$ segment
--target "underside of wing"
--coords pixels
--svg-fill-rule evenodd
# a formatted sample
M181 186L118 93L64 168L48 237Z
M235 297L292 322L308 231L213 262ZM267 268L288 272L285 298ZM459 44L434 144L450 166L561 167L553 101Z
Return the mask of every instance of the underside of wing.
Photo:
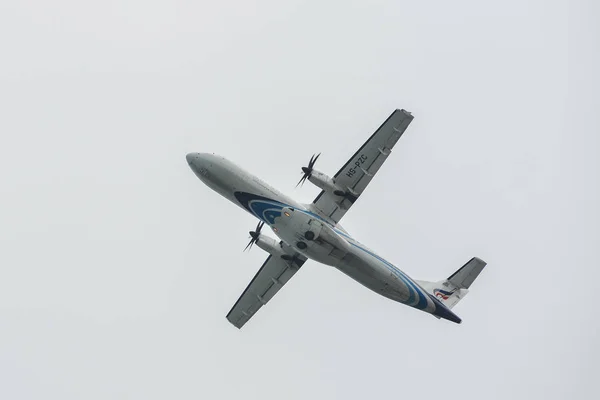
M392 149L414 117L408 112L404 110L395 110L388 118L335 175L333 179L336 186L342 188L345 195L341 196L331 192L323 190L312 203L315 210L336 224L360 196L390 154Z
M303 256L297 256L290 260L285 260L276 256L269 255L269 256L228 314L227 318L235 327L240 328L264 305L271 299L292 276L296 273L306 260Z

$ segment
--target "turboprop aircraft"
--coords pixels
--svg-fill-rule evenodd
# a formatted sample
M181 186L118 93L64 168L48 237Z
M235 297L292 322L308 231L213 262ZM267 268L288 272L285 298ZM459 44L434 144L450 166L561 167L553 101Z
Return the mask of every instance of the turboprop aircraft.
M302 177L299 184L307 180L323 190L311 204L302 204L292 199L223 157L207 153L191 153L186 156L188 164L199 179L216 192L259 219L256 229L250 232L251 239L246 248L250 248L255 244L270 255L227 315L227 319L239 329L286 284L308 259L334 267L378 294L452 322L461 323L461 319L451 310L468 292L469 288L487 263L475 256L447 279L433 282L415 280L356 240L338 224L361 195L390 154L393 148L413 119L412 113L396 109L334 176L330 177L314 168L319 155L313 155L307 166L302 167ZM266 223L280 240L275 239L261 232Z

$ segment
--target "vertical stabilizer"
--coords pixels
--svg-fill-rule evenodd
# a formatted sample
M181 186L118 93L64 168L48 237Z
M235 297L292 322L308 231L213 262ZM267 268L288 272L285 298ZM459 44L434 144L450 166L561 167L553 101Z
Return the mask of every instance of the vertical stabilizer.
M470 260L447 279L437 282L417 281L421 286L447 307L452 308L467 295L470 286L481 272L487 263L476 257Z

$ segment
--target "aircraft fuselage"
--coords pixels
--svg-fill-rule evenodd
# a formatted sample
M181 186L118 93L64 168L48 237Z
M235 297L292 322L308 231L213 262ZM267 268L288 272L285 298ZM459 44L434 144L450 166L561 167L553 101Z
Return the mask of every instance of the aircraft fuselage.
M371 290L390 299L455 322L461 322L459 318L402 271L370 250L350 236L345 230L323 216L311 205L301 204L292 199L223 157L206 153L192 153L187 156L188 163L198 178L211 188L235 204L266 223L281 240L305 257L336 268Z

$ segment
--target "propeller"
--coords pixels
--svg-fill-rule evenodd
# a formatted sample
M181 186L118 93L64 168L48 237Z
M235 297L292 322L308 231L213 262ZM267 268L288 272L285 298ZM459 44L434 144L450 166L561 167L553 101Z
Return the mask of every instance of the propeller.
M256 231L250 231L249 234L251 239L247 246L245 247L244 251L248 250L246 249L251 249L252 245L258 241L260 234L262 228L264 224L264 221L259 221L259 222L255 230Z
M301 179L296 186L296 187L305 182L311 175L313 171L313 168L315 164L321 153L317 154L319 155L313 155L310 160L307 167L302 167L302 171L303 175Z

